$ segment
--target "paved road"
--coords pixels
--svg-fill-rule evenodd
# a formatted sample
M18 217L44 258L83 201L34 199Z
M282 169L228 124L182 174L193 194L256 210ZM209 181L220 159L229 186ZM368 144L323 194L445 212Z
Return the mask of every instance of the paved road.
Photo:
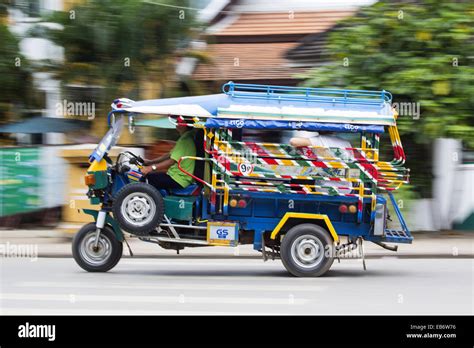
M0 262L1 280L0 314L473 314L473 259L405 259L387 258L368 260L368 271L363 271L359 260L343 260L340 264L336 262L326 276L321 278L294 278L288 276L280 261L271 261L264 263L258 259L122 259L116 268L108 273L85 273L70 258L40 258L35 261L24 259L2 258Z

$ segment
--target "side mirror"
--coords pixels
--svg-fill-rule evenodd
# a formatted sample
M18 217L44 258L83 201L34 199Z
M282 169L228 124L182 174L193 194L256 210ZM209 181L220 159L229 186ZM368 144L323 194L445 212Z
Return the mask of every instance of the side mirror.
M116 119L115 114L111 111L108 115L108 124L110 128L114 128Z
M135 116L131 115L129 117L128 127L130 134L133 134L135 131L135 126L134 117Z

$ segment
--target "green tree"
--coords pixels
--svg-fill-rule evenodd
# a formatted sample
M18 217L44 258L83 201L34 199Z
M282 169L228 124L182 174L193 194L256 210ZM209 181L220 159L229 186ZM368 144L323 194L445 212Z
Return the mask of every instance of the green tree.
M28 62L20 53L18 43L18 39L12 34L4 23L0 20L0 74L1 78L0 91L0 122L8 121L9 119L13 118L25 109L32 96L32 82Z
M65 12L58 12L45 20L60 24L65 28L61 30L50 30L44 35L65 49L65 64L59 67L59 76L64 83L72 83L86 85L99 85L105 87L105 91L100 98L108 103L120 93L124 93L131 98L139 98L147 87L143 82L152 82L154 86L162 86L157 91L166 91L163 85L174 73L173 65L174 61L173 54L183 43L190 34L194 23L192 13L184 10L180 6L186 6L186 1L175 1L171 4L179 7L161 6L149 1L123 0L89 0Z
M430 195L431 170L430 166L431 144L432 140L438 137L450 137L462 139L467 146L474 147L474 4L470 1L451 2L447 1L424 0L413 3L381 1L369 7L363 8L357 15L342 22L329 37L327 48L331 58L331 63L311 71L306 75L304 84L308 86L329 87L329 86L358 89L384 89L393 93L395 102L409 102L420 103L421 117L400 116L398 122L408 159L407 164L412 170L412 181L423 196Z

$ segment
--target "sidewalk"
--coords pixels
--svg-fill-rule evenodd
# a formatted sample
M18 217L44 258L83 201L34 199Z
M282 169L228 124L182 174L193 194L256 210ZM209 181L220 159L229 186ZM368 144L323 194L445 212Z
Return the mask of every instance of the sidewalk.
M367 258L393 257L414 258L474 258L474 232L445 231L443 232L433 232L413 233L414 239L413 244L398 244L398 251L394 252L384 249L370 242L364 243L365 254ZM71 257L71 237L58 230L38 229L26 230L0 230L0 245L37 245L38 257ZM143 242L134 237L127 239L135 257L143 258L150 257L167 258L171 257L210 258L232 258L236 257L251 258L261 258L261 254L253 250L251 245L245 245L234 248L224 247L209 247L187 248L181 250L178 256L174 250L165 250L155 244ZM124 257L129 257L128 247L124 244Z

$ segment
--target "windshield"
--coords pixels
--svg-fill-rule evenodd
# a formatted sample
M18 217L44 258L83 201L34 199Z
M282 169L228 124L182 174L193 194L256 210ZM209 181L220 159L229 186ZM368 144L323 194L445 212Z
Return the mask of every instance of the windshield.
M113 125L99 143L96 148L90 156L89 160L92 162L93 160L100 161L109 150L114 146L115 146L119 139L123 128L124 123L123 116L119 116L119 117Z

